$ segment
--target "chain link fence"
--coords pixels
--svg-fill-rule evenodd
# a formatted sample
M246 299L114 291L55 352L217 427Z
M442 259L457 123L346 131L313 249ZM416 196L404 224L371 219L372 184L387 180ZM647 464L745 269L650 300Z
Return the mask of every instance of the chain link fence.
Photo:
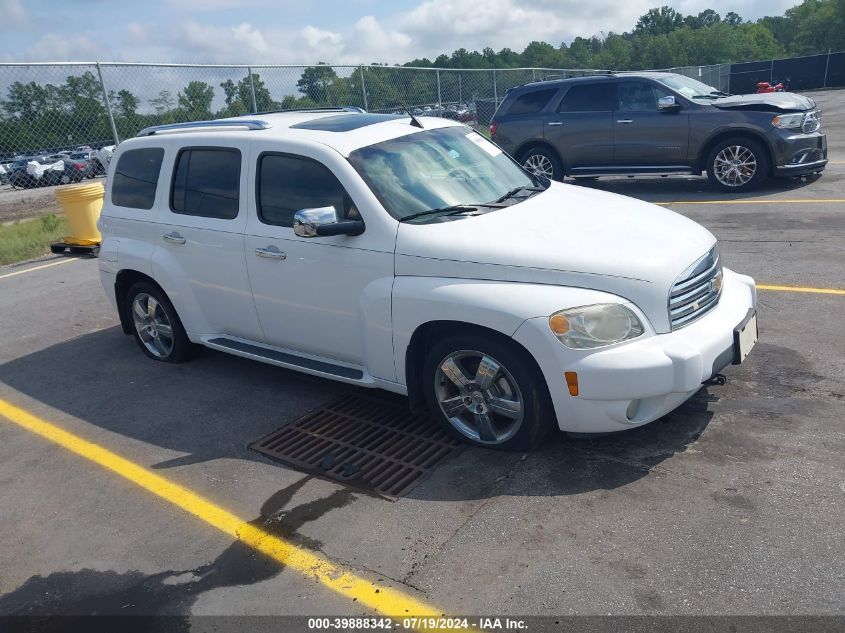
M130 64L108 63L0 63L0 162L34 156L114 145L150 125L219 118L268 111L342 105L357 106L373 112L394 112L410 108L415 114L445 116L476 125L486 125L509 88L531 81L603 73L609 71L534 68L483 70L460 70L387 66L186 65L178 64Z
M150 125L210 119L276 110L343 105L357 106L373 112L395 112L408 108L415 114L444 116L479 126L487 125L509 88L532 81L608 73L604 70L530 68L500 69L444 69L391 66L340 66L131 64L111 63L0 63L0 178L11 160L71 150L113 145ZM753 92L753 82L762 77L767 81L792 72L798 88L845 85L845 52L785 60L665 69L692 77L726 92Z

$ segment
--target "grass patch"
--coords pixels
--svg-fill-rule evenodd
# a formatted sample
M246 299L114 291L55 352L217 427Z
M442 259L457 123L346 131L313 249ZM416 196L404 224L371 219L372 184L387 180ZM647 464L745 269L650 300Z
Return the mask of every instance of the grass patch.
M59 216L52 214L47 214L35 220L27 221L19 221L9 225L0 226L0 266L27 260L49 253L49 247L50 243L58 240L69 233L69 228L64 216Z

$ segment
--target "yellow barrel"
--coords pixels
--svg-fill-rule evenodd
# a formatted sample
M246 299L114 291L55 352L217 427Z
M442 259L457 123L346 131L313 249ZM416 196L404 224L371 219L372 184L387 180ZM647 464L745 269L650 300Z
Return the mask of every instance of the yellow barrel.
M65 214L71 229L72 235L64 237L64 242L68 244L85 245L95 245L101 243L101 235L97 228L96 224L102 209L104 197L104 186L99 182L94 183L60 187L56 189L55 195Z

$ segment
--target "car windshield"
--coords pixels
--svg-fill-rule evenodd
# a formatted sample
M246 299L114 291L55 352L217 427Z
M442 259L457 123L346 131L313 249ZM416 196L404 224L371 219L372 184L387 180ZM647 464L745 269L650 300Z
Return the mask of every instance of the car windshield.
M680 75L671 75L656 78L657 81L685 97L692 99L713 99L729 95L711 86L692 78Z
M528 196L535 192L539 183L494 144L466 126L452 126L432 130L425 130L358 149L350 154L349 160L391 215L400 220L432 211L431 218L437 215L436 210L446 211L460 207L472 207L486 203L496 204L507 197L516 202L526 196L519 196L515 193L524 190ZM496 207L485 207L482 211Z

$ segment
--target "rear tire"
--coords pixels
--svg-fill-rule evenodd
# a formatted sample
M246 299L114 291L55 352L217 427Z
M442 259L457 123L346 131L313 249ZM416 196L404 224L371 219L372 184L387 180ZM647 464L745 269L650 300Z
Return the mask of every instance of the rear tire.
M522 153L520 161L524 169L536 175L544 177L553 180L561 181L563 178L563 171L561 162L556 153L551 150L541 146L530 148Z
M730 192L744 192L759 187L769 174L771 163L767 150L760 142L753 139L740 137L723 141L717 144L710 152L707 159L707 170L708 178L712 185L721 191Z
M422 375L424 392L430 410L449 434L473 445L509 451L530 450L538 446L551 430L557 427L554 411L544 378L531 357L521 348L503 338L469 331L448 336L435 344L426 357Z
M160 362L181 363L191 359L197 352L200 347L191 343L186 334L183 326L172 304L164 292L150 282L140 281L129 287L123 307L132 325L133 336L142 351L149 357Z

